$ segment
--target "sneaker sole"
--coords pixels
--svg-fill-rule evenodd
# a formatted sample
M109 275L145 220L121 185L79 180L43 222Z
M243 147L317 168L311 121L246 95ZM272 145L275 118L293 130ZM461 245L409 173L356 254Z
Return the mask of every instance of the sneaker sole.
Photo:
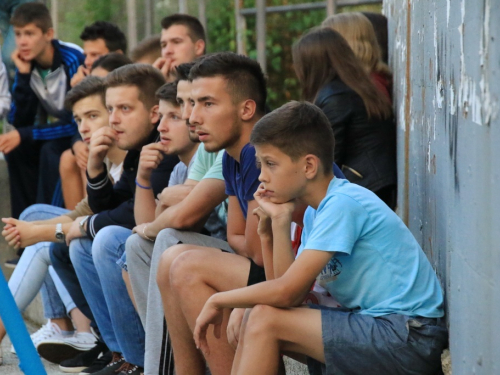
M75 367L66 367L59 365L59 370L65 373L80 373L87 368L87 366Z
M37 346L37 350L40 356L50 362L57 364L65 360L73 358L77 355L85 351L86 350L81 350L65 344L49 343L41 343Z

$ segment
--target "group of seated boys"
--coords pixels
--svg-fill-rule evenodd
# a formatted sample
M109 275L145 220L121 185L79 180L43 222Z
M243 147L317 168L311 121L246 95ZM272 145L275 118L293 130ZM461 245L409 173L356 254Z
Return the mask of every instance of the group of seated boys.
M17 68L9 117L16 130L0 136L0 149L8 158L14 218L4 218L3 236L13 247L25 250L14 273L16 299L34 285L45 286L44 305L63 304L63 314L49 314L50 321L33 340L40 356L60 364L61 371L85 374L206 374L273 374L284 373L282 353L308 364L311 374L433 374L439 372L441 352L447 341L441 286L423 251L399 217L373 193L346 180L333 161L334 139L331 125L321 110L308 102L290 102L266 115L266 80L258 62L229 51L205 55L205 30L196 18L186 15L171 15L162 19L161 56L155 59L152 52L136 55L134 64L122 55L126 50L125 37L114 25L98 21L82 34L84 53L77 47L54 39L50 15L44 5L31 3L17 8L12 18L18 48L12 56ZM85 189L87 195L65 209L55 206L61 184L64 196ZM42 274L28 285L22 280ZM44 267L33 271L34 259Z

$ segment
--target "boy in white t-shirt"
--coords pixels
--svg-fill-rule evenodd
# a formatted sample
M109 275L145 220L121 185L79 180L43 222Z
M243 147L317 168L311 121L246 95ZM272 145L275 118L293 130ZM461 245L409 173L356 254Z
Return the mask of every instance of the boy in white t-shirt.
M272 246L275 279L239 289L215 294L208 299L197 320L194 335L197 346L205 352L209 351L205 336L209 325L214 324L215 333L219 332L224 308L252 308L242 326L232 374L277 374L280 353L293 353L307 361L311 374L430 374L439 371L441 353L447 341L447 333L443 318L443 297L439 282L425 255L411 233L397 215L374 194L366 189L333 176L331 169L323 167L332 165L334 142L331 126L322 111L311 104L292 102L265 116L254 127L251 138L261 170L261 185L255 195L260 207L271 219L271 225L258 234ZM314 281L328 290L343 307L337 308L314 305L299 308ZM296 260L291 250L290 225L294 208L297 203L308 205L304 218L302 241Z

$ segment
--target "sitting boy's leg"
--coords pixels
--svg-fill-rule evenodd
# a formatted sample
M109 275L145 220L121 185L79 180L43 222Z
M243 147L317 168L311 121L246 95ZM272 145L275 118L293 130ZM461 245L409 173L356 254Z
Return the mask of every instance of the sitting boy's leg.
M153 242L143 239L137 234L133 234L127 238L125 249L126 247L127 266L128 274L137 308L137 311L145 328L146 325L146 313L148 286L149 274L150 274L151 256L153 252L154 244Z
M127 362L142 367L144 366L144 330L142 324L138 315L127 292L125 283L122 277L122 269L117 263L125 251L125 243L127 239L131 234L131 230L123 227L115 226L109 226L100 230L94 239L92 247L92 255L104 297L103 303L107 304L107 309L114 333L121 349L121 352Z
M172 316L167 311L167 322L171 335L174 352L177 374L182 375L181 369L187 369L190 358L177 351L176 346L181 344L188 348L194 346L192 334L196 320L207 299L215 293L239 288L247 286L251 264L249 259L237 255L225 253L216 248L208 252L206 248L199 248L193 247L193 250L184 252L175 259L170 268L170 293L166 293L168 308L179 305L182 311L182 316ZM234 355L234 350L230 347L225 334L219 340L209 333L208 342L211 350L206 359L213 375L229 373L231 368ZM227 316L223 324L222 332L226 332Z
M76 158L70 148L62 153L60 160L59 171L61 178L61 185L64 202L66 208L73 210L78 203L85 197L84 183L82 181L82 173L76 162Z
M69 212L67 209L46 204L34 204L24 210L21 214L19 218L20 220L27 221L31 222L32 221L46 220L54 218L65 214Z
M277 374L280 360L280 354L284 352L305 355L324 363L321 315L320 311L307 308L282 309L268 306L259 305L252 309L240 334L240 339L232 370L232 374Z
M168 374L168 368L172 368L171 361L171 353L167 346L167 336L164 324L164 312L160 293L156 279L158 267L162 254L166 251L170 251L171 247L181 242L196 245L212 246L232 252L227 242L194 232L181 231L169 228L161 231L157 237L153 247L152 243L141 238L137 235L132 235L127 241L126 246L127 250L128 268L135 299L145 301L144 305L138 302L138 311L145 328L146 334L145 375L164 373ZM158 370L161 365L162 369Z
M66 244L58 243L51 244L50 253L50 257L53 269L57 274L74 302L84 315L91 321L94 328L97 328L92 312L85 297L80 283L77 276L69 255L69 249Z
M56 140L46 141L41 148L40 155L40 161L38 181L37 203L45 203L49 204L53 202L54 194L55 192L59 195L57 200L62 203L62 192L56 192L56 187L60 178L59 171L59 165L61 154L66 150L71 147L71 138L62 138Z
M89 305L103 339L105 343L111 351L121 353L121 348L117 339L110 319L108 307L102 290L100 278L93 261L92 252L92 240L87 238L79 238L71 241L69 249L69 255L85 298ZM65 278L58 272L63 280ZM53 264L56 269L56 263Z

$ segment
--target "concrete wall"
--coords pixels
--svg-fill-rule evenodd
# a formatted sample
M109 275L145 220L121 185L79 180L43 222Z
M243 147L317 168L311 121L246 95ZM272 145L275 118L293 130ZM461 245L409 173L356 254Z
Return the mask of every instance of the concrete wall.
M499 114L500 78L500 0L384 0L384 12L389 20L389 35L390 63L394 71L395 105L398 121L398 146L399 212L424 249L441 280L446 296L453 374L500 374L500 329L497 323L500 315L500 187L500 121Z

